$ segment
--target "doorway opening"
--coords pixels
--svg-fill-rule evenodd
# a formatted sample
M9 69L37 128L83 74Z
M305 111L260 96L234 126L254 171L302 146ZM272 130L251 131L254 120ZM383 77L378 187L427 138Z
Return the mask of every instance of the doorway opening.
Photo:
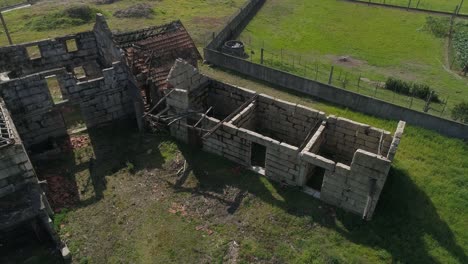
M254 169L255 171L259 170L259 173L264 172L266 164L266 150L267 152L266 146L265 146L252 142L251 147L251 165Z
M309 187L318 192L321 192L321 190L324 178L325 170L324 168L318 167L313 165L309 165L308 168L306 178L307 179L306 186Z

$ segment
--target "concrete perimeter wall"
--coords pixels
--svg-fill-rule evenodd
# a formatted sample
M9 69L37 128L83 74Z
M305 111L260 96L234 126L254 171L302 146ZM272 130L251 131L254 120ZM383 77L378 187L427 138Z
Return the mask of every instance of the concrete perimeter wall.
M219 51L223 44L228 40L235 39L255 15L265 2L265 0L251 0L242 8L238 15L229 22L226 26L207 46L204 50L204 58L207 62L223 68L236 71L247 76L289 89L307 94L329 102L361 112L383 118L395 120L403 120L410 124L435 131L447 136L464 139L468 139L468 126L460 123L403 107L386 102L329 85L311 80L278 70L225 54Z
M430 115L366 96L301 77L257 64L213 50L205 48L204 52L205 60L212 64L226 69L233 70L242 74L276 85L299 92L307 94L329 102L361 112L383 118L395 120L403 120L410 124L435 131L447 136L464 139L468 139L468 126L457 122Z

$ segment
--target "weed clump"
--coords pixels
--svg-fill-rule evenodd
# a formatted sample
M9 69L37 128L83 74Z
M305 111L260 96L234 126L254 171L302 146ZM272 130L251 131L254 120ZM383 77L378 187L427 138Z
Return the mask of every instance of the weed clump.
M146 18L150 18L154 15L154 11L150 5L141 3L128 7L129 8L119 10L114 13L114 16L120 18L142 18L140 17Z
M25 25L33 30L40 31L45 31L53 29L66 28L72 26L77 26L89 23L94 21L96 14L102 12L95 8L90 7L86 5L80 5L76 6L73 6L61 11L55 12L41 16L35 17Z
M452 118L457 121L468 124L468 101L463 101L455 106L452 110Z

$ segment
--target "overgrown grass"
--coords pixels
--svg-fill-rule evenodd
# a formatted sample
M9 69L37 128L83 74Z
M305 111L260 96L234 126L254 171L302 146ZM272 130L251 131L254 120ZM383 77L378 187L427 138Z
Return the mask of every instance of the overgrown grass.
M245 0L232 0L222 1L212 0L200 1L182 0L160 1L140 0L136 1L126 0L121 0L111 4L101 5L96 5L94 0L82 0L79 4L85 4L94 9L98 9L102 11L107 19L112 30L120 30L122 31L139 29L150 26L163 24L175 20L180 19L188 30L199 46L203 46L211 36L212 32L219 30L225 21L244 4ZM89 23L77 25L72 21L66 20L66 26L59 26L63 17L54 17L54 14L60 14L71 5L70 1L51 0L47 1L41 1L31 7L10 12L3 14L10 30L14 43L20 43L69 34L88 30L92 29L92 20ZM150 18L117 18L112 15L118 10L126 9L136 3L146 3L153 7L154 15ZM32 24L39 24L42 30L44 24L50 24L57 27L41 31L35 30ZM0 45L7 45L7 40L5 35L0 30ZM42 18L47 18L44 22Z
M239 263L466 263L468 250L468 192L466 187L468 183L468 144L459 140L450 139L420 128L408 126L406 130L385 188L372 221L363 223L359 217L329 206L301 192L296 188L284 188L219 157L202 152L163 136L140 134L132 130L111 127L91 134L92 149L97 153L91 167L85 164L89 151L75 151L81 161L74 166L67 167L71 178L75 177L78 189L82 195L80 205L68 211L60 233L70 246L76 262L99 263L108 262L161 263L222 263L230 242L235 240L239 245ZM288 92L204 66L202 72L216 78L286 100L303 104L323 111L393 131L397 121L383 120L324 103L302 95ZM233 201L222 197L233 188L248 193L232 214L223 209ZM176 185L177 177L172 174L182 165L185 158L192 171L182 185ZM133 163L134 174L128 171L125 161ZM182 209L175 213L171 210L176 205ZM213 232L208 234L205 228Z
M345 1L326 0L322 1L300 1L286 0L284 1L267 1L265 5L242 33L241 38L249 49L254 49L253 61L260 62L260 48L265 47L267 60L274 59L278 62L283 49L283 60L289 65L297 64L288 70L300 75L304 73L304 64L310 65L306 72L309 78L314 78L313 64L317 63L323 73L321 81L327 82L331 64L335 64L335 79L341 69L356 89L359 76L375 81L383 82L390 76L409 81L427 84L437 91L442 99L449 97L448 103L450 107L468 97L468 80L450 71L446 57L445 40L437 38L425 29L426 14L402 11L394 9L370 7ZM342 56L349 56L355 61L350 63L342 63L337 60ZM389 94L378 97L392 102L394 96ZM333 83L337 86L342 86L340 82L334 79ZM409 105L407 101L400 100L402 105ZM371 86L368 93L373 93Z

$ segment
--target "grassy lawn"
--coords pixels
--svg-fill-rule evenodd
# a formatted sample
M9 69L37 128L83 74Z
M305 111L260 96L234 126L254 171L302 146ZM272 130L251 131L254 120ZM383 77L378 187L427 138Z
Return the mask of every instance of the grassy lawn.
M331 65L335 65L333 84L357 91L357 83L360 76L361 79L359 92L374 96L376 84L383 82L390 76L409 81L425 83L438 92L441 99L448 99L449 108L464 99L468 99L468 80L448 70L444 40L435 37L424 29L426 18L425 14L373 7L341 1L326 0L322 1L300 1L286 0L284 1L267 1L262 9L246 28L240 37L247 45L249 55L252 48L254 52L252 60L260 62L260 48L265 47L265 63L294 73L312 78L316 78L315 65L318 65L318 80L327 83ZM408 106L410 104L407 97L401 96L393 97L393 92L379 90L376 97ZM343 56L349 56L348 63L338 60ZM416 107L421 111L423 103L420 99ZM347 79L347 85L342 85L341 80Z
M224 22L244 4L245 0L236 0L222 1L212 0L200 1L182 0L160 1L135 1L125 0L117 1L113 4L101 5L95 5L93 0L70 1L48 0L43 0L29 8L27 8L5 13L4 16L9 28L14 43L20 43L69 34L92 29L93 22L82 25L42 31L35 31L27 24L35 18L46 15L47 13L58 12L72 5L84 3L103 11L112 30L132 30L139 29L150 26L163 24L175 20L180 19L184 24L198 45L203 46L208 37L211 37L212 32L221 29ZM139 3L148 3L153 7L154 15L150 18L117 18L113 16L114 12L121 9L125 9ZM3 31L0 31L0 45L7 45L7 40Z
M10 6L17 4L28 2L25 0L0 0L0 8Z
M410 7L432 10L450 12L454 12L457 5L460 5L461 1L457 0L410 0ZM371 2L380 3L385 2L387 4L408 7L409 0L371 0ZM468 7L464 3L461 8L460 13L464 13L464 14L468 13ZM357 0L364 2L370 2L367 0Z
M80 146L53 162L39 167L40 175L61 175L75 191L67 191L78 196L75 204L65 206L59 202L54 204L54 208L69 208L57 214L55 222L63 239L67 242L77 263L220 263L235 259L243 263L466 263L468 259L468 193L466 188L468 181L468 145L460 140L450 139L416 127L408 126L373 220L369 222L362 222L359 217L329 206L293 188L284 188L219 157L208 154L179 143L163 134L158 135L142 134L120 125L89 131L90 144ZM211 76L283 99L304 104L327 112L391 130L395 130L396 122L379 119L354 112L299 95L289 93L221 71L203 66L201 71ZM177 171L186 163L189 173L186 177L178 176Z

